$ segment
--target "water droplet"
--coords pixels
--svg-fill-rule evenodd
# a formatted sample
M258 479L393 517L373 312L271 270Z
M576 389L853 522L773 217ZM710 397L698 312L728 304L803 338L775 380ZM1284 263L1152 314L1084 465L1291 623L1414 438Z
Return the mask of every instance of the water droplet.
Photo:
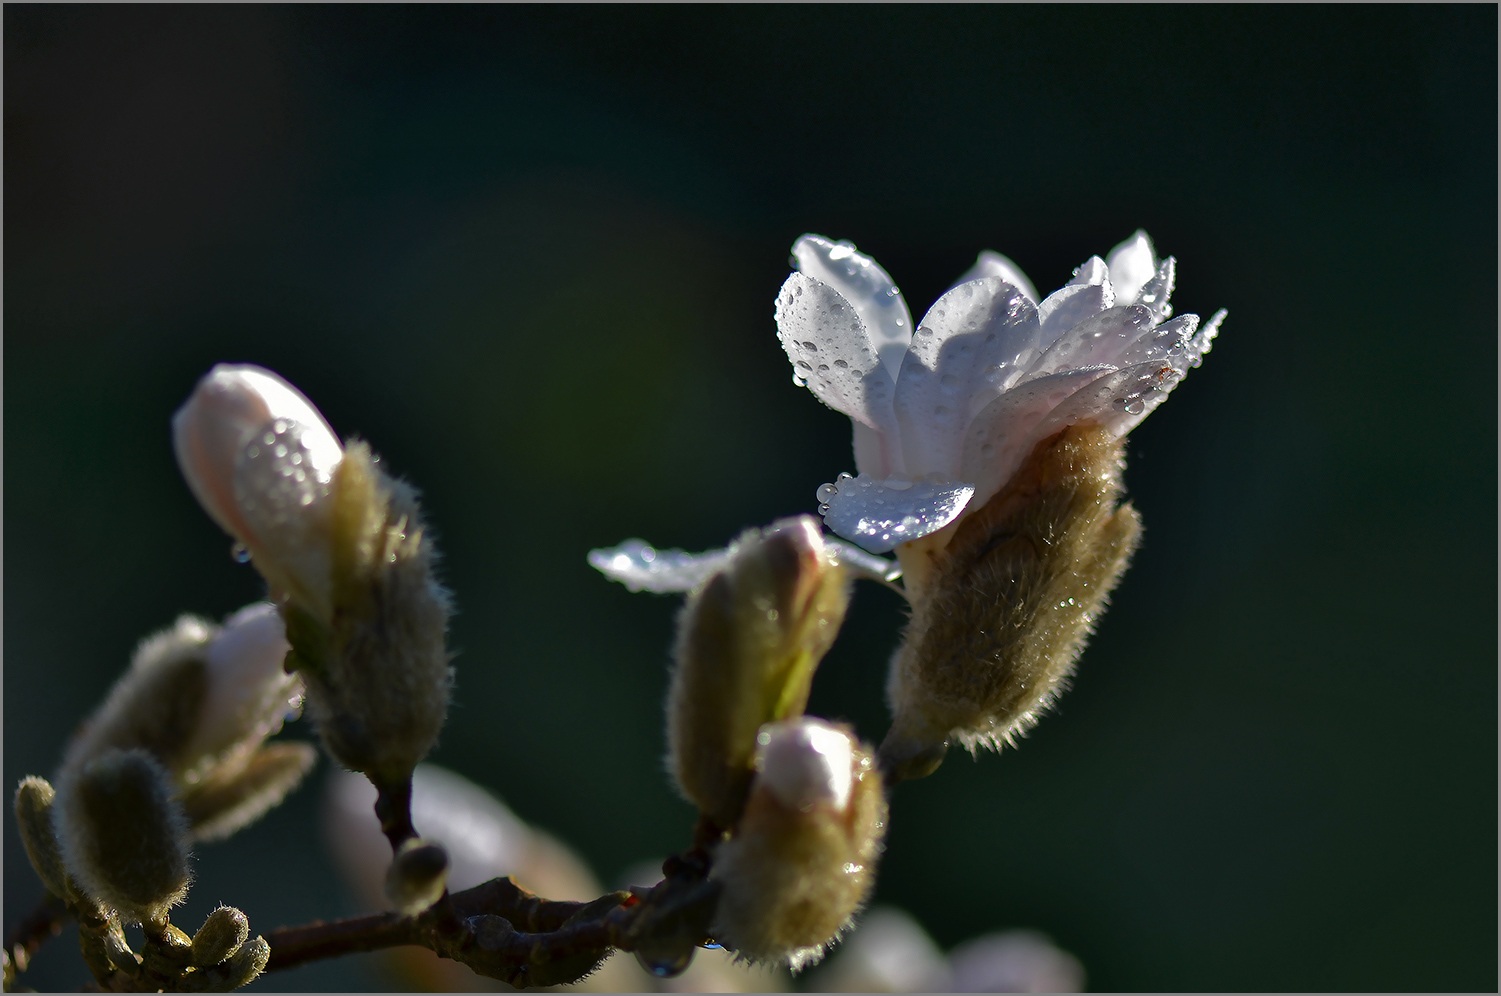
M814 342L808 341L801 342L802 347L812 352L817 352L817 346Z
M251 558L251 554L248 548L243 543L237 541L232 546L230 552L231 556L237 563L244 564L250 562Z
M853 479L855 475L848 472L841 472L836 478L836 485L844 481Z
M838 359L834 361L834 366L838 367L842 369L847 369L849 365L848 362L842 359Z
M981 455L986 458L993 457L995 453L995 449L993 445L989 443L981 445L980 451Z
M1124 406L1124 410L1129 414L1135 415L1143 412L1146 404L1140 396L1134 396L1127 399Z
M838 494L838 490L835 485L826 483L818 488L816 492L816 498L821 502L826 503L830 501Z
M960 388L960 382L958 378L951 374L946 374L941 377L940 384L941 389L945 394L952 395L957 394Z

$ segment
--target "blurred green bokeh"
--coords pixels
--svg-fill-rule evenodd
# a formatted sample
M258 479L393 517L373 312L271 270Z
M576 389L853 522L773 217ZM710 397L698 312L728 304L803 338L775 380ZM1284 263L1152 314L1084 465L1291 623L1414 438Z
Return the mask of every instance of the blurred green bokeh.
M684 843L692 815L665 782L660 711L676 599L630 594L587 568L585 551L632 536L696 550L721 544L743 527L812 508L815 487L851 465L848 421L794 387L770 317L792 240L806 230L852 239L887 266L918 313L987 247L1012 255L1045 292L1141 226L1180 261L1178 311L1231 310L1215 352L1131 438L1128 479L1147 539L1058 711L1005 757L951 758L934 778L899 789L878 899L911 910L945 946L999 927L1037 927L1083 960L1095 990L1493 990L1497 984L1496 9L1492 7L97 8L5 7L5 779L52 771L69 732L109 687L139 638L186 610L221 616L261 594L256 576L192 500L172 461L167 419L214 361L258 362L280 372L422 488L457 600L458 697L436 760L494 789L522 815L572 842L605 880ZM223 900L243 907L256 930L353 912L326 860L315 819L321 775L260 826L200 853L186 926ZM894 595L867 585L816 683L811 711L851 719L868 739L883 735L882 675L903 616ZM259 989L381 989L395 984L364 957L265 978ZM7 814L4 831L7 929L41 895ZM87 975L66 938L43 950L26 982L74 989Z

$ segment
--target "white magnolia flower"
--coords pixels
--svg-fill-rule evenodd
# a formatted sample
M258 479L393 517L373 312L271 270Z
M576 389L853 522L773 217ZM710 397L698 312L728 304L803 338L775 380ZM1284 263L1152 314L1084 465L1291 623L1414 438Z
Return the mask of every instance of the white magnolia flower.
M173 418L174 443L179 466L196 498L213 519L243 545L273 588L295 595L314 607L327 611L329 578L328 493L334 471L343 457L342 444L319 412L301 392L273 372L256 366L219 364L205 376Z
M853 420L856 476L845 474L818 489L819 508L829 529L873 553L884 553L943 530L996 495L1038 443L1074 423L1099 423L1120 439L1153 410L1209 349L1226 312L1220 311L1202 329L1197 315L1170 316L1175 260L1158 260L1145 233L1138 232L1103 259L1091 257L1065 286L1041 301L1027 278L1005 257L989 251L934 304L913 331L906 304L885 270L850 244L807 234L792 247L798 268L783 285L775 304L779 337L794 366L794 381Z

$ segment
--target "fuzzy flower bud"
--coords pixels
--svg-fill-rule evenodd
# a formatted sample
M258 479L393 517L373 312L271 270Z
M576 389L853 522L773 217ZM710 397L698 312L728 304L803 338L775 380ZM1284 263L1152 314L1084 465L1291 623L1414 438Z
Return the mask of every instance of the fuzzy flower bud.
M723 888L713 929L716 938L750 961L786 963L795 971L818 960L825 949L847 926L870 892L885 830L887 809L882 780L869 751L842 727L807 717L766 725L757 736L756 781L734 836L717 848L712 875Z
M815 520L807 516L779 521L764 531L751 531L741 537L727 566L690 598L680 619L676 661L668 703L670 766L684 795L720 826L729 828L739 816L752 778L757 730L766 722L800 716L805 708L816 666L832 644L842 622L849 599L848 573L826 548Z
M147 751L110 749L63 777L54 809L54 828L61 843L66 872L88 895L117 912L127 922L148 922L164 919L169 908L184 899L190 882L187 821L173 792L169 773Z
M446 715L450 680L445 638L449 595L432 577L434 550L422 527L413 490L381 472L367 446L355 442L345 449L309 400L277 375L257 367L219 365L206 376L173 420L176 451L184 476L210 516L244 545L280 606L292 651L287 664L303 675L325 745L341 763L383 782L400 783L432 747Z
M894 714L893 726L881 748L882 766L899 777L920 777L937 766L951 737L972 751L982 746L998 749L1031 726L1062 688L1140 537L1140 519L1132 506L1122 503L1120 445L1098 426L1071 427L1039 449L1004 489L962 524L944 550L935 553L927 596L914 602L912 620L892 663L887 692Z
M243 608L220 626L194 616L183 616L171 627L142 641L128 669L67 749L62 768L71 772L108 749L146 749L167 769L186 806L197 839L225 836L259 817L297 785L314 760L309 750L288 745L263 746L264 739L279 731L286 718L297 715L303 695L301 679L282 669L289 648L275 607L262 601ZM275 777L267 778L267 760L278 759Z

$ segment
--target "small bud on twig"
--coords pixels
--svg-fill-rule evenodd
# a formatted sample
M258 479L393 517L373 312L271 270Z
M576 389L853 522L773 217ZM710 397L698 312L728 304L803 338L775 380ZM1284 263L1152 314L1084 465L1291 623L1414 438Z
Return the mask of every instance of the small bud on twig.
M805 708L814 671L838 633L849 600L849 574L825 547L817 521L804 516L780 521L763 532L750 531L739 540L729 565L689 598L681 617L677 656L668 705L670 764L682 792L719 826L729 828L740 815L752 777L756 732L764 723L799 716Z
M396 851L386 878L385 893L395 909L406 915L415 915L439 900L445 891L449 864L448 854L442 846L415 837L403 842Z
M885 827L887 809L882 781L870 753L844 729L812 718L764 726L758 737L757 778L735 835L718 848L711 877L724 886L713 928L715 937L749 960L787 963L795 971L819 960L824 950L846 927L871 891Z
M208 915L204 923L192 938L192 961L195 966L206 967L220 964L239 950L249 937L249 922L245 914L234 907L220 906Z

